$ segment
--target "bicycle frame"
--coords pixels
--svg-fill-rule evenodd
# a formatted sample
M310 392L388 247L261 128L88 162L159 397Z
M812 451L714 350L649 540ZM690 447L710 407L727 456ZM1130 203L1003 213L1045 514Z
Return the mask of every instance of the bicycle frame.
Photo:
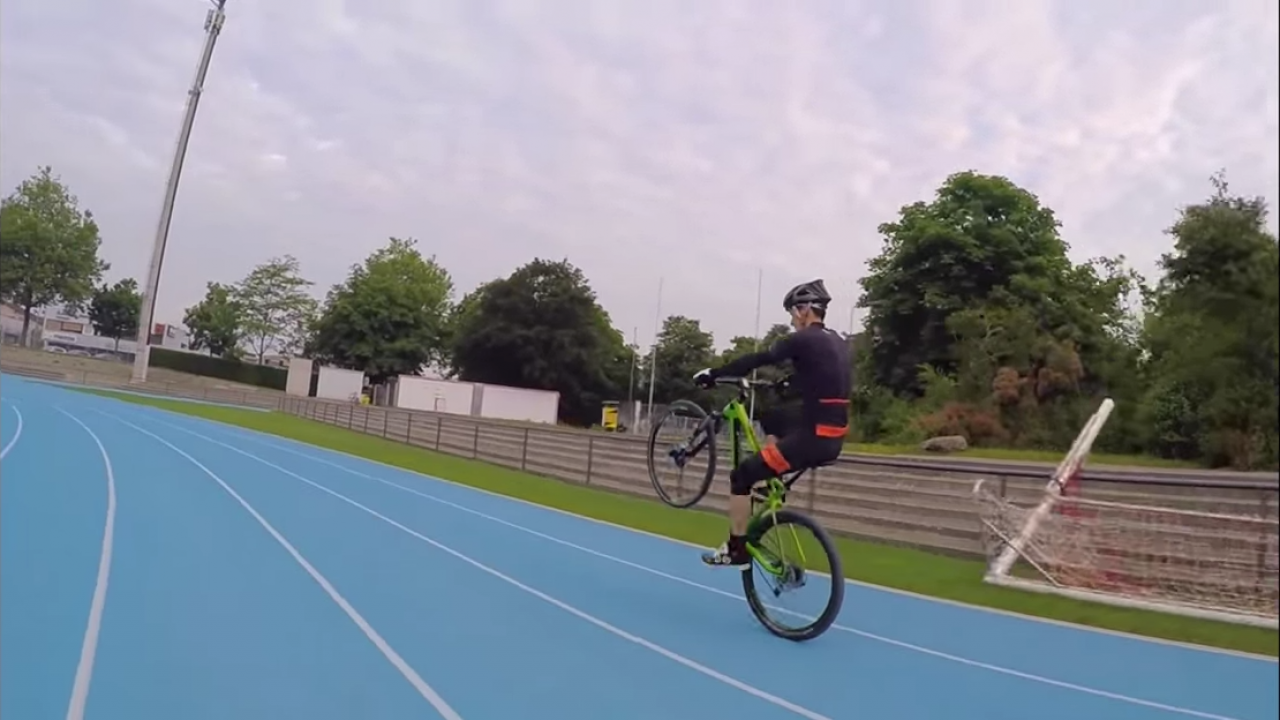
M730 460L731 466L736 468L745 458L742 448L742 440L746 441L750 453L757 453L762 449L757 437L746 407L739 398L734 398L722 410L714 429L718 433L725 423L729 423L730 445Z
M741 580L750 610L772 634L794 641L810 640L825 632L835 620L843 603L844 583L833 580L827 588L827 607L808 625L797 628L773 618L772 598L807 585L810 570L840 579L844 575L840 554L829 533L813 518L785 504L794 483L809 472L812 466L805 462L800 469L790 468L781 472L752 467L752 476L767 478L753 484L747 497L731 496L732 517L745 508L748 512L748 522L742 544L749 563L742 567ZM671 507L690 508L708 495L716 476L724 440L731 442L727 457L736 472L744 462L759 462L747 454L754 453L763 460L774 449L761 443L746 406L752 387L764 386L780 389L781 383L758 383L742 377L718 377L714 384L734 387L736 393L718 409L708 410L704 405L688 400L676 400L650 429L647 447L647 465L652 485L660 498ZM698 485L692 497L674 500L658 473L670 462L683 474L686 468L694 468ZM679 439L672 443L660 436L664 427L673 431ZM807 548L810 533L817 544L816 555ZM706 462L700 467L688 464L697 457ZM769 462L769 466L785 467L783 463ZM807 538L802 544L799 531L803 531ZM704 555L705 562L715 560Z
M744 401L749 386L745 380L738 380L739 394L729 401L715 419L711 428L712 434L718 434L726 422L729 426L730 452L731 467L735 468L746 458L742 452L742 440L746 442L752 454L760 452L761 447ZM794 482L803 472L794 474L790 482L784 481L779 477L770 477L763 495L752 493L753 499L758 500L761 506L753 510L748 526L754 526L784 506L786 494ZM747 551L760 565L773 575L782 575L786 570L785 558L774 558L752 543L747 543ZM805 561L804 552L793 527L792 532L802 567Z

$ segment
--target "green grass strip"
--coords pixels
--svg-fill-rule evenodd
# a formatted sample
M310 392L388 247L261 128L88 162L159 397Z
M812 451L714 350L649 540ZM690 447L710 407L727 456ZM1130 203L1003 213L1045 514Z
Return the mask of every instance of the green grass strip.
M267 413L84 388L84 392L230 424L308 443L527 501L701 545L712 546L723 540L727 520L719 514L670 508L657 501L598 490L412 446L281 413ZM1097 604L992 586L982 582L984 563L939 555L923 551L837 537L847 577L859 581L967 603L1129 633L1272 656L1278 656L1278 631Z

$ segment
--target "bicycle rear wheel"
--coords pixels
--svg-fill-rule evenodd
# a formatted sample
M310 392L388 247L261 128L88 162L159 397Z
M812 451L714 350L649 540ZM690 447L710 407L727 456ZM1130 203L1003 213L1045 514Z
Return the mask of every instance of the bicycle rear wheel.
M715 419L695 403L682 400L672 403L651 428L647 449L647 465L652 485L661 500L672 507L687 508L696 504L706 495L714 477L717 456ZM663 471L674 471L674 479L666 477ZM685 477L687 470L693 475L688 481Z
M842 607L845 585L841 559L829 534L813 519L799 512L784 508L756 520L748 531L748 542L763 559L754 557L750 570L742 573L744 591L752 613L774 635L797 642L811 640L823 634L835 621ZM804 592L815 601L815 607L808 610L790 609L784 606Z

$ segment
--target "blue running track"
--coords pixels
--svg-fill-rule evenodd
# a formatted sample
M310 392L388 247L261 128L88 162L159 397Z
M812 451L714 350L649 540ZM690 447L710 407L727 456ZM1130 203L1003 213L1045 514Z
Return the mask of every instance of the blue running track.
M7 376L0 387L0 688L0 716L8 720L324 720L723 719L996 720L1272 720L1280 715L1276 661L1085 630L850 584L840 624L817 641L797 645L770 636L746 610L734 572L705 569L686 545L271 436Z

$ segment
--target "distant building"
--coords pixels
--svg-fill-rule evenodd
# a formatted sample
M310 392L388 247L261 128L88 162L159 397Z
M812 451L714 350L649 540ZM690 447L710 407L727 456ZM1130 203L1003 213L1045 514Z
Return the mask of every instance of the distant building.
M30 329L32 347L59 348L68 352L77 350L96 355L105 353L134 354L136 350L136 342L133 338L121 339L118 345L114 339L98 335L86 314L69 312L66 307L33 308ZM152 331L150 342L153 346L160 346L177 350L186 350L190 342L189 333L180 325L156 323ZM4 303L0 308L0 318L5 342L17 342L21 336L23 310Z

